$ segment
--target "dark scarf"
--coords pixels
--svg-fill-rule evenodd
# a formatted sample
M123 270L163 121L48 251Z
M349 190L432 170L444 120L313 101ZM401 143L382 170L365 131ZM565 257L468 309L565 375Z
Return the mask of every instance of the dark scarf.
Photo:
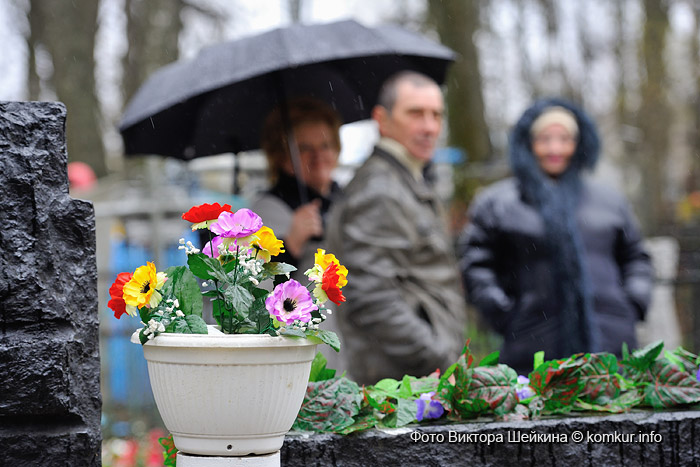
M582 188L580 173L583 169L592 168L597 160L599 144L596 128L588 116L579 109L566 101L551 99L538 102L524 113L511 135L510 154L513 171L519 182L524 199L539 211L543 219L552 262L552 278L558 303L560 303L560 358L579 352L595 352L599 346L599 327L594 321L590 280L586 272L584 247L577 224L576 215ZM550 179L540 168L531 148L530 126L545 108L555 105L565 107L575 114L579 128L579 140L575 153L567 170L556 180Z
M288 205L291 210L295 210L302 205L300 191L303 190L307 197L306 203L317 199L321 201L320 212L324 229L327 215L332 203L341 193L341 187L333 180L330 192L328 196L324 196L316 190L304 184L294 176L281 172L274 186L268 190L270 194L277 197ZM291 253L285 252L277 256L277 261L285 262L294 266L298 266L299 258L294 257ZM316 237L313 241L322 241L322 238Z
M268 192L284 201L294 211L302 205L300 195L300 189L305 191L307 198L306 203L319 198L321 202L320 212L323 218L330 208L333 200L341 191L339 185L333 180L330 192L328 196L324 196L314 189L304 184L294 176L281 172L276 183Z

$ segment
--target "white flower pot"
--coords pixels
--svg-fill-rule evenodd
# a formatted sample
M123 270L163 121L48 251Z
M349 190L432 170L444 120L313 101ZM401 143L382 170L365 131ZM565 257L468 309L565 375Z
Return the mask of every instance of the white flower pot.
M147 343L143 347L155 401L166 428L173 434L174 442L178 450L191 454L217 456L239 456L271 453L279 450L296 417L303 400L316 345L305 339L262 335L225 335L210 325L209 335L183 334L162 334ZM138 343L137 332L131 339Z

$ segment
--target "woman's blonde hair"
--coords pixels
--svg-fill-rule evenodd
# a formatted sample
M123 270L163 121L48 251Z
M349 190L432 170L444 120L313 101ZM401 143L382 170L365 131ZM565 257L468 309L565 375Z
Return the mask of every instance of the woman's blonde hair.
M287 125L293 130L302 124L311 123L326 123L331 130L331 139L335 149L340 153L341 145L339 131L342 121L338 113L328 105L320 100L309 97L292 99L287 106ZM273 183L277 180L284 164L289 159L288 136L282 116L281 109L278 105L266 118L261 132L261 147L267 157L269 179Z

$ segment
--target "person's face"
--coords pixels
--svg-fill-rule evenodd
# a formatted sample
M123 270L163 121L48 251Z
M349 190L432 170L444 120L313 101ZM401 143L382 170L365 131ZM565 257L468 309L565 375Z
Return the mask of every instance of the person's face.
M334 141L332 128L324 122L306 122L294 127L294 135L299 151L301 167L301 180L307 185L324 194L330 189L332 171L336 168L338 160L338 150ZM288 172L294 173L291 160L288 160Z
M393 139L402 144L412 156L419 160L426 162L430 161L433 157L437 140L441 130L444 107L442 93L437 85L415 86L409 82L403 81L398 84L396 102L390 114L384 107L377 107L374 116L378 123L380 134Z
M557 177L564 173L569 165L576 148L577 140L562 125L556 124L552 124L539 132L533 139L533 151L540 167L545 173L551 177Z

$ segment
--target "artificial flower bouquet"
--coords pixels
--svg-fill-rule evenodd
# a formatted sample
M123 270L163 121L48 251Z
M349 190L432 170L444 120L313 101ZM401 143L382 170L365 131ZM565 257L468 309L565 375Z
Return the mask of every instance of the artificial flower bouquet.
M132 272L121 272L109 289L110 299L108 304L118 320L122 315L139 316L143 324L139 337L142 344L162 333L183 333L208 334L208 328L202 317L203 296L212 301L214 317L224 334L263 334L302 337L328 344L338 352L340 344L335 333L318 327L331 312L324 304L329 300L338 305L345 300L341 288L347 284L347 269L331 254L319 249L315 256L315 265L305 273L310 280L306 287L288 276L297 268L285 263L272 261L273 257L284 252L284 246L271 229L263 225L261 218L249 209L241 209L232 213L231 205L214 203L195 206L181 216L192 224L192 230L208 229L209 241L201 250L181 239L179 248L185 250L188 266L175 266L159 273L151 261ZM274 288L270 292L262 283L270 283Z

